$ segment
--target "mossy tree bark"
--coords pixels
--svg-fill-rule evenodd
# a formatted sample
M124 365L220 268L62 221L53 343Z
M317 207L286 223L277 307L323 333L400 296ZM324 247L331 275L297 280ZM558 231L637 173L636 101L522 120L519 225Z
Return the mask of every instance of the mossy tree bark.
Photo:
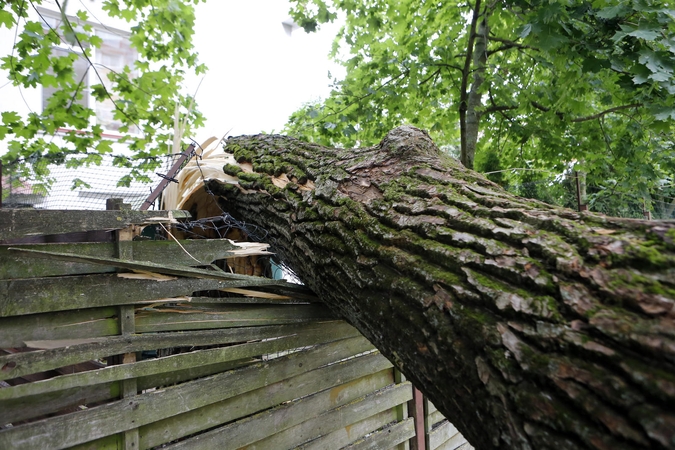
M477 449L500 448L535 449L614 449L675 448L675 223L614 219L587 213L578 213L510 195L496 185L441 154L426 133L409 126L394 129L377 147L352 150L330 149L271 134L228 139L225 151L234 153L239 165L225 166L224 171L239 178L238 184L211 182L210 189L223 197L226 209L243 220L265 227L284 260L330 307L355 326L412 380Z

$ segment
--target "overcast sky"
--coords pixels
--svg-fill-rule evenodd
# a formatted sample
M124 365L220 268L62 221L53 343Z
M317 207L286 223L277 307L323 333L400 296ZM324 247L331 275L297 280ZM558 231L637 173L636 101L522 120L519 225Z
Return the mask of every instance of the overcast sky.
M307 34L300 28L288 36L281 22L288 19L289 2L277 0L210 0L198 5L195 44L200 60L210 68L197 92L197 103L207 119L206 126L197 132L197 141L213 135L221 136L232 128L231 135L250 134L261 132L280 131L290 114L306 102L329 94L328 71L339 73L340 69L330 63L327 56L338 27L330 23L317 33ZM191 80L188 91L193 93L199 80Z

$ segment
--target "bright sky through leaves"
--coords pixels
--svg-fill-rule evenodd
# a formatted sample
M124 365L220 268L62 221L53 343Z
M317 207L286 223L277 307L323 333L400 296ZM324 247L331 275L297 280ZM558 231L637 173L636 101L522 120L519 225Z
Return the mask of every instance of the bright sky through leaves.
M198 140L213 135L221 136L230 129L232 135L251 134L261 132L280 131L290 115L305 102L328 96L330 91L327 74L330 69L334 76L339 68L327 60L332 41L339 28L333 24L325 24L319 33L306 34L302 29L297 29L288 37L281 23L288 18L289 4L285 1L272 0L236 1L217 0L199 4L196 8L197 21L195 47L199 54L199 60L209 68L197 95L197 102L206 119L206 126L197 132ZM194 79L188 87L188 92L193 93L200 79Z

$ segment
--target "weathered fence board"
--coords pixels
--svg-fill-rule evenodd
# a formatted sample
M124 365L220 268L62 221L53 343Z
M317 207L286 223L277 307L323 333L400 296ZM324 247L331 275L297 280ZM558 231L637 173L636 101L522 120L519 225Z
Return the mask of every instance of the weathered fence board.
M408 401L411 397L411 386L407 383L397 385L391 385L374 393L370 392L361 392L356 389L350 390L348 385L344 389L345 396L344 400L335 405L331 405L330 398L333 392L321 392L286 405L275 410L262 413L254 420L261 420L262 428L268 432L264 434L259 431L251 436L252 440L266 435L271 431L278 431L273 435L246 445L247 450L273 450L283 448L294 448L306 442L339 429L351 426L355 423L393 408ZM266 419L272 423L265 424ZM332 406L337 406L333 409L328 409ZM356 395L360 392L362 396ZM187 448L197 448L189 446Z
M255 279L221 280L189 278L161 278L131 279L121 274L101 274L97 275L72 276L61 278L32 278L0 281L0 317L4 317L105 306L145 303L155 303L161 300L168 301L180 301L164 299L190 295L195 291L216 290L234 286L257 286Z
M47 380L39 384L22 385L0 390L0 401L4 398L16 398L22 395L35 395L37 390L44 392L80 386L88 386L94 384L153 375L175 370L181 370L216 363L248 358L258 355L275 352L336 340L355 335L352 331L333 333L328 324L323 330L314 327L272 340L242 344L175 355L159 359L154 359L127 364L108 367L97 370L73 374ZM0 365L8 368L0 372L0 380L4 380L73 364L83 360L79 358L39 358L46 352L31 352L0 356ZM101 356L111 356L108 352Z
M281 281L260 277L256 277L225 272L221 270L211 270L195 268L172 263L156 263L148 261L133 261L115 258L95 256L89 256L40 250L25 249L18 247L8 247L9 254L15 253L24 256L31 256L71 262L95 264L142 272L178 276L242 282L242 286L254 286L277 285L283 286L288 289L307 290L304 287Z
M395 409L389 409L357 422L324 435L297 447L296 450L331 450L341 448L353 443L374 430L377 430L398 420Z
M139 215L126 211L110 211L96 218L99 213L68 211L64 214L0 213L0 238L15 243L0 245L0 449L66 448L106 450L164 448L219 448L280 449L391 448L406 450L415 430L405 411L412 396L412 386L351 326L335 318L313 293L303 286L271 279L224 272L221 263L234 257L265 254L264 244L250 243L235 245L230 240L171 241L131 241L145 223L169 222L185 213L155 212ZM431 430L441 450L459 442L458 435L442 434L443 422ZM19 242L71 241L80 237L92 237L107 242L43 244L23 244ZM61 218L79 223L53 227L49 222ZM427 422L444 420L440 414L428 411ZM45 232L64 236L31 237ZM106 236L93 230L118 230ZM141 225L122 229L132 222ZM35 223L20 224L26 218Z
M455 450L463 446L467 443L466 439L457 431L453 436L439 446L434 450ZM473 450L472 447L469 446L470 449Z
M444 422L434 428L429 432L428 443L429 450L435 450L458 433L457 429L449 422L446 419Z
M372 354L301 374L296 376L184 414L141 427L141 448L151 448L168 441L172 441L224 423L239 419L305 395L327 389L340 390L339 383L350 383L356 380L363 385L371 387L371 392L391 383L391 364L379 354Z
M159 241L143 240L129 242L134 259L161 264L165 261L170 261L174 264L193 266L198 265L210 265L213 261L236 256L236 250L241 248L227 238L216 240L186 240L180 241L180 246L173 240ZM41 259L32 256L17 256L14 252L10 253L7 246L0 246L0 279L30 278L84 274L115 272L115 267L96 264L77 263L64 261L55 264L53 260ZM112 242L86 242L82 243L61 243L22 245L23 249L109 258L116 257L116 244ZM196 262L193 257L201 262Z
M345 450L376 450L389 448L408 439L412 438L415 434L414 420L412 417L403 421L369 435L355 443L346 447Z
M7 348L24 347L24 341L46 340L75 339L79 338L84 339L115 335L119 334L119 326L117 318L118 309L114 307L96 308L73 311L0 318L0 348Z
M268 442L263 442L260 447L254 444L272 432L281 432L307 420L313 418L311 423L315 428L328 423L329 431L340 426L332 422L341 418L348 422L351 418L359 420L395 406L408 400L410 393L409 385L404 384L386 388L371 395L338 407L321 415L322 421L318 420L317 414L329 408L331 391L323 391L255 415L251 417L166 447L173 450L200 449L221 449L223 441L233 448L239 448L245 446L250 449L291 448L309 439L302 430L300 436L290 436L285 433L280 436L288 441L274 442L274 436L270 437ZM307 429L312 430L311 426Z
M141 311L136 316L137 329L138 333L167 331L191 330L264 325L275 325L313 321L326 321L335 319L333 315L324 305L293 305L261 307L257 305L227 305L231 308L219 310L209 310L205 311L194 308L157 309L151 312ZM251 306L249 309L244 306Z
M259 327L248 327L176 333L149 334L98 338L93 342L74 344L70 341L42 341L53 348L40 352L29 352L0 356L0 367L5 367L6 379L18 376L17 373L32 373L117 354L129 353L152 349L179 347L206 346L220 344L229 344L254 340L297 335L309 336L319 333L327 341L356 336L358 332L351 326L341 321L328 322ZM0 390L0 399L17 398L23 395L34 395L52 390L49 383L56 384L55 380L37 385L21 385ZM40 348L40 340L29 345L34 348ZM68 388L64 383L63 388Z
M112 230L125 228L131 225L147 225L157 223L166 223L178 219L190 218L189 212L181 211L135 211L129 210L107 211L55 210L15 209L0 209L0 239L7 240L27 236L65 233L96 230Z
M63 416L59 416L0 431L0 448L26 449L43 448L61 449L134 428L201 407L294 375L356 353L369 350L372 346L365 338L356 337L334 343L326 344L304 352L292 354L283 359L266 363L270 367L274 366L274 370L261 371L261 365L255 365L152 392L145 393L132 399L115 402Z

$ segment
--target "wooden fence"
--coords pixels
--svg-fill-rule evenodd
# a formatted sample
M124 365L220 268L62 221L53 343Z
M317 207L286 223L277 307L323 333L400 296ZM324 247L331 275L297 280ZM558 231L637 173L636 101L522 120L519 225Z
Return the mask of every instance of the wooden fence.
M336 318L305 288L285 282L225 272L211 262L252 253L227 240L130 240L142 227L157 223L169 223L186 215L178 211L66 211L0 210L0 303L0 449L146 449L150 448L249 449L391 449L455 449L467 443L430 403L413 402L413 388L354 328ZM89 239L93 235L110 237L102 242L43 243L57 240ZM424 412L421 444L415 440L420 403ZM62 238L38 237L48 233Z

